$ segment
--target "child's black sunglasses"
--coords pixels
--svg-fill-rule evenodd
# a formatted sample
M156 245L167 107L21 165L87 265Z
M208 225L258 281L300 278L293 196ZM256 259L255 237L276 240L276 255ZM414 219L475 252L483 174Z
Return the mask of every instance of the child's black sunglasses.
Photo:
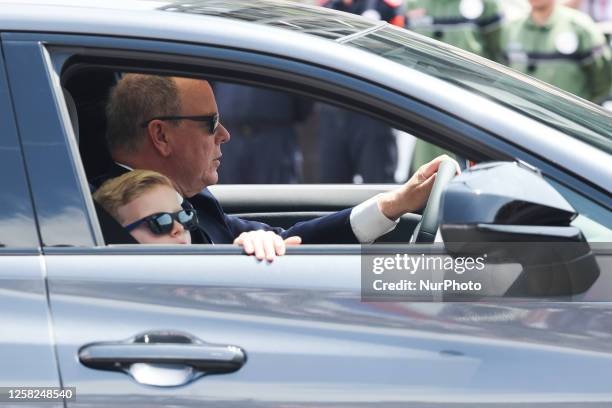
M146 223L148 227L154 234L159 235L167 234L171 232L173 227L173 223L175 220L187 230L195 230L198 226L198 221L196 213L194 209L183 209L174 213L163 212L150 215L125 226L124 228L129 231L135 229L143 223Z

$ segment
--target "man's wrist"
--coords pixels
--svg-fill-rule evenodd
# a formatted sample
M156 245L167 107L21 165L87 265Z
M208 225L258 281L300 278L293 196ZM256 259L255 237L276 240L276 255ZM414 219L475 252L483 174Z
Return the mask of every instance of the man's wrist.
M391 220L395 220L407 213L416 211L417 209L411 203L410 197L406 197L406 194L402 194L402 188L400 191L396 190L387 192L380 195L378 201L378 207L384 216Z
M383 193L369 199L353 208L350 215L350 221L351 227L355 236L360 243L365 244L371 243L381 236L389 232L394 229L399 221L399 219L391 220L381 212L378 201Z

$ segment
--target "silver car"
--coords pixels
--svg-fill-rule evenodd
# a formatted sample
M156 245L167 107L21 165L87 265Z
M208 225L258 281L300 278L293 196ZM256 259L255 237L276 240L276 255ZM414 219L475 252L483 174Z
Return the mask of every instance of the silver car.
M267 0L119 1L4 1L0 1L0 291L1 313L0 385L6 387L75 387L77 397L55 400L55 407L193 407L197 406L252 407L595 407L612 406L612 268L612 198L612 116L599 107L489 61L383 23L312 6ZM479 164L440 189L424 214L440 232L436 244L408 245L418 223L425 226L420 214L406 214L386 242L412 255L431 253L454 256L462 250L449 243L524 236L576 241L590 263L572 272L581 285L515 297L508 291L466 302L392 300L362 301L362 247L358 245L308 245L294 248L273 263L260 263L230 245L159 246L109 244L95 211L87 182L110 161L104 146L104 101L109 88L123 72L150 72L224 80L290 92L367 114ZM349 207L393 185L292 185L288 186L215 186L212 190L228 212L271 223L290 224ZM528 218L502 218L500 201L513 211L530 210ZM39 406L40 399L21 402L2 400L15 406ZM538 259L539 265L558 267L571 263Z

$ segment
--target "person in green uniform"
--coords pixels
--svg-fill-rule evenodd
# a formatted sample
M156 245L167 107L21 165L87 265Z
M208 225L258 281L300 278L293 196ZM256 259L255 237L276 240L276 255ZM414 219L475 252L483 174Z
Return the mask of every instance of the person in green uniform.
M611 55L603 34L589 16L576 10L557 4L556 0L530 0L531 12L526 16L510 23L503 32L502 45L507 63L510 67L520 71L593 102L600 102L609 92L612 80Z
M501 25L503 17L498 0L406 0L406 28L481 56L498 62L502 61L501 36ZM411 162L411 173L415 172L420 166L441 154L452 154L439 147L418 139L415 145Z
M406 0L406 28L421 34L449 44L495 61L500 61L502 55L500 45L502 14L499 4L497 0Z

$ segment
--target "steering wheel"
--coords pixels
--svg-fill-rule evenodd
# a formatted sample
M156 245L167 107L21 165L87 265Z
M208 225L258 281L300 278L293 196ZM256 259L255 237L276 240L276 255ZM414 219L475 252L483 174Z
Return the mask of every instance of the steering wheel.
M420 222L417 224L409 243L433 243L435 239L439 224L440 199L444 188L454 177L456 173L456 167L453 161L449 160L445 160L439 166L434 183Z

